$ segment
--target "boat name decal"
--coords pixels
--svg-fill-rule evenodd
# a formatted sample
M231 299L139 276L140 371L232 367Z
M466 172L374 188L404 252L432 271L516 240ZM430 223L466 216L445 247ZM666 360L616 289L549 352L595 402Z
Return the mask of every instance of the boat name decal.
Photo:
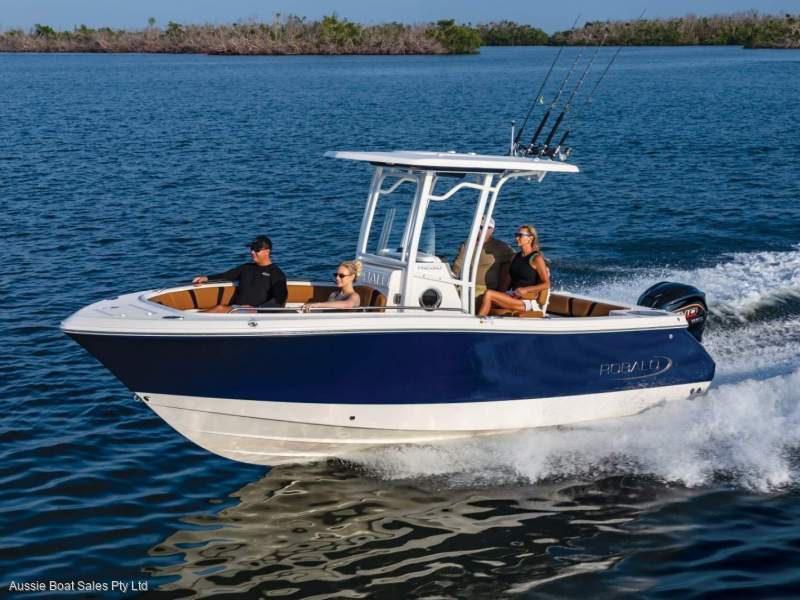
M654 356L652 357L639 360L611 363L604 363L600 365L600 376L616 376L613 378L622 380L639 379L653 377L661 374L672 368L673 360L666 356Z
M388 283L388 278L387 274L373 271L365 271L362 275L361 280L366 283L387 287Z

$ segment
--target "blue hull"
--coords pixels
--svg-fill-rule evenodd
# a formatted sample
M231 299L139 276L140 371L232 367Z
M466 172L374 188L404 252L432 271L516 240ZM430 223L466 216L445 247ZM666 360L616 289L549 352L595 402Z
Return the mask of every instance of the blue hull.
M706 382L714 378L715 364L706 351L686 330L670 330L563 334L444 332L390 332L231 337L164 337L69 334L100 361L131 390L146 393L286 402L331 403L394 404L461 403L580 395Z

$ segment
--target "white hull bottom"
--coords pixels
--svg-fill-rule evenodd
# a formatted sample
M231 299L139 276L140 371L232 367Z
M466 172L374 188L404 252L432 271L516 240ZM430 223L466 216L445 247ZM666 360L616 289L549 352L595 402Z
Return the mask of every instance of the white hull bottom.
M344 457L358 451L378 446L410 444L426 444L481 435L505 433L522 429L557 426L634 415L662 401L681 399L706 390L711 382L697 383L587 395L519 400L449 404L403 405L374 404L368 405L256 401L169 395L137 392L138 396L176 431L206 450L236 461L261 465L311 462L331 457Z

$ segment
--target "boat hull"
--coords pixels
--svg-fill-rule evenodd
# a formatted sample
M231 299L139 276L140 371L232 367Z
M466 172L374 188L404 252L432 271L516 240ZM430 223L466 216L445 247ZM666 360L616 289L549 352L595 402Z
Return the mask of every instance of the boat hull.
M683 328L572 333L444 331L401 331L271 335L165 336L68 332L175 429L199 445L215 453L244 462L270 465L344 455L380 444L428 443L480 434L568 424L631 415L661 401L682 398L706 389L714 374L714 363L699 343Z
M561 426L634 415L662 402L683 398L707 390L708 382L581 396L531 399L467 404L453 410L452 404L427 404L424 417L416 405L359 405L339 404L330 406L322 419L319 404L285 403L136 393L138 397L176 431L199 446L220 456L245 463L274 466L282 464L311 462L331 457L345 458L374 447L447 442L482 435L508 433L522 429ZM349 425L317 424L321 420L331 423L343 422ZM349 424L352 416L362 425L357 426ZM435 429L441 423L447 423L448 429Z
M133 391L189 396L306 403L393 404L467 403L603 393L711 381L715 365L701 345L684 329L674 329L555 334L495 332L405 331L319 334L212 336L175 336L70 334Z

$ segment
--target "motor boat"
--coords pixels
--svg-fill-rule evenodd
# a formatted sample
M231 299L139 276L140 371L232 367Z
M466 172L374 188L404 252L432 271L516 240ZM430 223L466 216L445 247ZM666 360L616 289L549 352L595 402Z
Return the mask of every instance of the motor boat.
M561 426L633 415L662 402L686 398L707 390L716 367L700 342L707 309L703 293L690 285L663 282L646 291L636 305L546 289L537 299L543 311L516 312L496 310L487 317L476 316L477 248L483 248L489 222L505 184L519 180L540 184L548 174L578 174L575 164L544 157L403 151L370 152L338 151L325 156L371 164L372 176L355 251L364 268L356 288L362 300L359 309L298 312L303 303L325 300L335 286L310 280L289 280L286 308L233 310L223 315L202 310L230 302L236 287L227 281L138 292L96 302L67 318L60 326L175 430L210 452L245 463L273 465L347 456L376 446L431 443L530 428ZM436 227L464 226L465 259L458 275L436 252ZM331 389L347 390L338 398Z

